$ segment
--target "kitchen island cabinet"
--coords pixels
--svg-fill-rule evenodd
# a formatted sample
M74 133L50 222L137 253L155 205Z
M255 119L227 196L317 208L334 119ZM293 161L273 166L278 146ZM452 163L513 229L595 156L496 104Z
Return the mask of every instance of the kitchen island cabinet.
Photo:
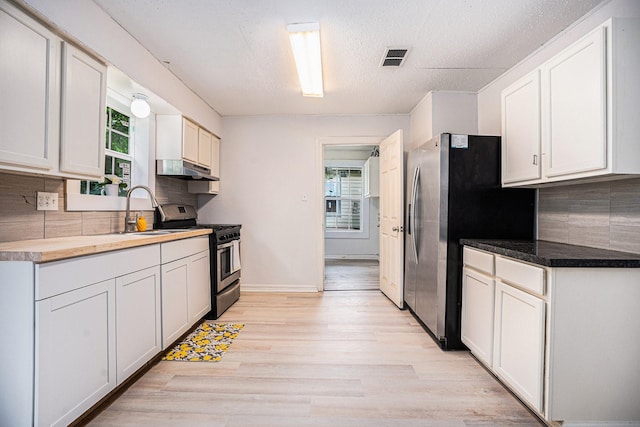
M487 358L485 353L474 348L475 342L468 339L470 325L463 323L462 337L473 353L508 387L541 417L550 422L562 422L566 425L583 423L613 425L640 423L640 409L635 398L640 392L640 373L637 369L637 361L640 357L640 342L636 339L640 324L640 314L636 308L640 293L640 255L547 242L524 242L463 239L465 258L465 269L477 274L478 267L474 259L479 255L492 257L495 273L491 276L495 282L494 324L493 335L485 339L493 341L493 357ZM475 301L473 286L466 273L463 285L463 304L491 309L485 300Z

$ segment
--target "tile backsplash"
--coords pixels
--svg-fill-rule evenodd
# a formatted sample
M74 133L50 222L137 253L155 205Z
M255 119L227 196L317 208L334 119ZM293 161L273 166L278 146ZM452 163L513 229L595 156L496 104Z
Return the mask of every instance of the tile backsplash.
M64 210L64 180L55 178L0 173L0 242L33 239L100 234L124 230L124 211L98 211L68 212ZM175 202L196 205L198 196L187 192L187 181L165 177L156 177L155 195L159 203ZM59 209L55 211L36 211L36 195L37 191L57 192L59 199ZM153 221L153 211L145 211L145 216L150 225Z
M640 178L606 182L544 188L539 190L538 214L538 239L629 252L640 253ZM62 179L0 173L0 242L19 240L108 233L122 230L124 226L124 213L97 211L71 212L64 211L64 183ZM166 177L156 177L156 197L160 203L174 202L197 205L197 196L187 192L187 181ZM57 192L59 196L59 211L36 211L36 191ZM149 211L144 214L150 224L153 220L153 213Z
M640 178L614 181L539 189L538 214L538 239L636 253L640 253Z

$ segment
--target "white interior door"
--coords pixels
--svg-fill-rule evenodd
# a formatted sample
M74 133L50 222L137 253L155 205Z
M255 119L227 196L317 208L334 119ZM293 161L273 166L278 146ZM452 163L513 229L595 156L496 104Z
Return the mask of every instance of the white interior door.
M380 143L380 252L380 290L399 307L403 307L403 277L404 255L403 251L404 245L403 220L404 216L403 181L403 137L402 130L398 130Z

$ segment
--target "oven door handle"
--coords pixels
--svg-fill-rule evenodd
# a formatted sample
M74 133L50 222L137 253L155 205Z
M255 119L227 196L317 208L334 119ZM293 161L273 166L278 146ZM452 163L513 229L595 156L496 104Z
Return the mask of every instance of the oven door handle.
M218 251L219 250L228 248L234 245L232 240L231 242L220 245L217 246ZM234 241L236 240L240 240L238 239L234 239Z

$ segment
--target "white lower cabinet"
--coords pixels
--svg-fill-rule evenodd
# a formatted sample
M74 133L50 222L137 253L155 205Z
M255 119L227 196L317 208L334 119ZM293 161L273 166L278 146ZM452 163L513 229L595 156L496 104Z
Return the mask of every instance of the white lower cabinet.
M640 372L637 368L640 357L640 340L636 339L640 326L640 311L636 308L640 297L640 268L545 267L485 251L464 247L462 311L462 339L474 355L526 404L548 422L568 425L640 425L640 408L637 397L640 393Z
M198 253L190 257L189 262L190 270L188 296L188 312L190 326L199 320L211 310L211 294L210 271L210 255L208 249Z
M162 265L162 348L166 349L189 328L188 306L188 262L185 260L179 260L166 264Z
M161 311L160 266L149 268L116 278L116 328L117 334L116 347L117 385L121 383L134 373L161 350Z
M495 317L493 370L512 390L539 412L542 412L543 408L545 312L545 303L542 299L505 284L500 281L496 281L495 300Z
M161 244L162 262L162 348L166 349L201 318L211 310L210 266L209 255L209 238L205 236L165 243Z
M0 426L66 426L74 421L163 350L163 331L178 338L211 309L210 287L209 236L202 236L43 263L24 261L0 261L0 332L3 343L16 356L11 361L0 365Z
M490 366L492 362L493 352L494 318L494 299L495 286L493 278L465 267L463 271L462 329L462 341L473 353L477 357Z
M115 387L116 383L116 370L115 345L116 341L115 294L115 280L111 279L36 302L36 350L35 405L36 409L34 426L65 426L78 417Z
M546 312L545 289L545 270L540 267L464 246L463 253L464 264L463 273L462 317L462 340L476 357L490 368L498 378L533 409L542 415L544 410L545 340Z

